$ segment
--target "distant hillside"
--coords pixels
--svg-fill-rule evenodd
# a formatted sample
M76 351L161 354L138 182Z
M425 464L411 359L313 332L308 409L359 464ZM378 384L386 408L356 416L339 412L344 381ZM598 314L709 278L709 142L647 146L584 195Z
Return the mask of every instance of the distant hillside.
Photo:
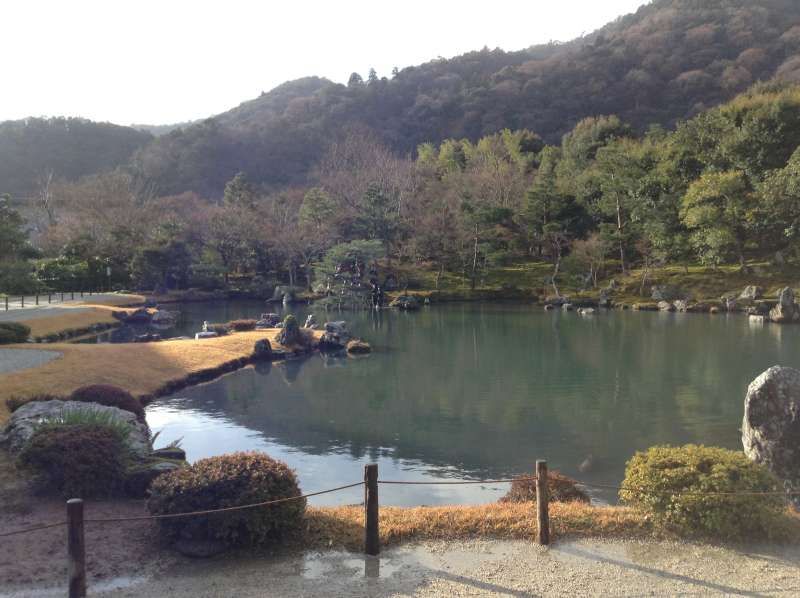
M305 181L330 142L354 126L372 129L394 152L411 154L421 142L457 138L476 139L504 128L532 130L552 144L584 117L614 113L640 131L652 124L667 126L734 97L757 80L781 79L800 81L800 3L796 0L657 0L593 33L567 43L536 46L517 52L487 49L400 70L394 77L352 78L347 87L315 76L288 82L221 115L168 131L152 130L160 136L143 146L143 133L122 127L113 134L100 125L107 143L82 149L78 165L68 161L74 153L61 144L77 144L73 135L54 136L41 148L29 139L21 152L0 129L0 188L27 184L38 171L56 160L58 173L68 178L116 165L138 147L130 167L166 195L191 190L207 196L220 196L225 183L239 171L246 171L250 180L271 188ZM4 159L10 152L16 156L12 165Z
M640 130L654 123L668 126L730 98L756 81L777 77L800 81L800 2L792 0L658 0L584 38L566 44L539 46L518 52L484 50L403 69L393 79L377 78L344 86L314 77L287 83L224 114L159 138L136 155L138 172L155 180L164 193L191 189L204 194L219 194L227 180L241 169L253 180L270 186L302 181L329 141L351 125L369 126L396 152L412 152L420 142L463 137L473 139L504 128L533 130L550 142L556 142L584 116L614 113Z
M177 129L187 127L194 124L199 121L184 121L184 122L161 125L135 124L130 125L132 128L149 133L157 137L168 133Z
M0 193L10 193L16 196L24 196L33 193L37 185L37 180L51 172L55 178L74 180L86 175L109 170L128 162L134 152L153 139L151 134L131 128L107 123L98 123L78 118L30 118L25 120L0 122Z

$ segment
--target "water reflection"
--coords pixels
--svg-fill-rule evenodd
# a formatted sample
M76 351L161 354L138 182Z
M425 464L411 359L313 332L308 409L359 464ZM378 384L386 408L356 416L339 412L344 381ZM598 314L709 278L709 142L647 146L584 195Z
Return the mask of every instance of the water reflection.
M798 366L799 327L751 328L747 318L685 314L607 313L588 319L527 306L456 305L427 308L417 313L373 312L346 315L356 333L368 338L377 350L365 360L327 355L246 369L161 400L148 408L148 419L155 430L164 427L163 439L183 436L189 459L256 447L286 461L296 469L306 492L360 480L364 463L378 461L382 478L413 479L449 477L497 478L531 471L536 458L547 458L551 467L589 482L619 482L627 459L636 451L654 444L696 442L738 448L743 399L747 384L770 364ZM491 501L504 493L505 486L419 487L397 486L381 501L387 504L428 504ZM359 491L319 497L318 504L342 504L362 501Z

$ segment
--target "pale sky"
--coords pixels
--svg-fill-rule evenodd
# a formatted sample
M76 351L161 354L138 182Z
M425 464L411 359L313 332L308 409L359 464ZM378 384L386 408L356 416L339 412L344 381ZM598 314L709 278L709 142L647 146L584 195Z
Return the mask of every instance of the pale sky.
M123 124L164 124L202 118L223 112L288 80L316 74L344 84L353 70L365 77L371 66L382 76L389 76L392 68L419 64L440 56L450 57L484 47L516 50L552 40L566 41L597 28L623 14L635 11L646 0L405 0L396 2L348 0L228 0L213 2L202 0L0 0L2 59L0 73L0 121L35 116L78 116Z

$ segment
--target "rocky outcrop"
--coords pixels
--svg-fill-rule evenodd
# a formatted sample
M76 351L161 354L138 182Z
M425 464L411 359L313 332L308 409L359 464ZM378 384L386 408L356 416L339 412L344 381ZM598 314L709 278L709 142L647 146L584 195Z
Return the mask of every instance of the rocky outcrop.
M794 292L789 286L780 291L778 303L770 310L769 315L770 320L777 323L788 323L797 321L800 314L797 304L795 302Z
M152 314L151 319L151 324L158 326L170 327L175 325L179 318L181 312L175 311L159 310Z
M655 285L651 287L651 299L657 302L660 301L673 301L677 299L688 299L689 295L686 291L672 285Z
M126 424L130 427L130 432L127 438L127 443L134 456L141 459L147 458L151 454L150 433L147 424L138 420L135 414L113 407L90 403L71 401L50 400L52 401L32 401L20 407L12 414L6 427L0 437L0 444L4 445L12 452L19 452L34 433L43 420L59 420L66 413L73 411L92 411L100 413Z
M304 326L304 328L312 329L312 330L316 328L317 326L316 318L313 314L309 314L306 319Z
M596 311L595 308L587 307L585 308L580 308L578 309L578 313L582 316L590 316L595 315Z
M286 347L290 347L305 344L305 339L301 333L299 325L296 319L293 315L287 315L283 322L283 325L280 332L277 337L278 342Z
M260 339L255 343L252 357L254 361L261 361L270 360L272 357L272 348L269 340L265 339Z
M399 309L407 311L413 311L419 309L420 305L419 300L415 296L411 295L400 295L390 303L390 307L394 307Z
M657 305L659 311L666 312L671 312L675 311L675 308L673 304L667 301L659 301Z
M259 320L256 323L256 329L274 328L278 327L281 321L279 314L275 313L262 313Z
M324 328L324 332L320 340L320 349L325 350L339 350L344 349L351 336L345 321L335 321L325 323Z
M750 301L754 301L761 298L763 295L763 289L756 285L749 285L743 290L739 296L739 300Z
M346 347L347 353L352 354L367 354L371 353L372 349L371 345L365 341L361 339L353 339L347 342Z
M744 451L751 460L765 465L779 478L783 481L787 491L795 492L800 491L800 371L792 368L774 366L765 371L749 385L745 400L742 428L742 440ZM800 503L800 495L792 498L796 504Z
M690 307L688 301L680 299L673 302L673 305L676 311L684 313L689 311Z

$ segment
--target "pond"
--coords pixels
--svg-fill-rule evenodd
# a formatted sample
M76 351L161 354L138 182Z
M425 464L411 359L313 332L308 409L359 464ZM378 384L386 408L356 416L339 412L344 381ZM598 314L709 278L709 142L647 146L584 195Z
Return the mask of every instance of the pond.
M156 400L146 411L152 429L161 431L160 442L181 438L190 460L240 450L258 449L285 461L297 471L303 491L312 492L361 480L365 463L378 462L382 479L411 480L471 479L488 480L532 472L536 458L548 459L549 466L588 483L617 485L623 478L625 463L635 451L657 444L701 443L739 449L744 396L750 380L772 364L800 367L800 326L753 325L742 315L668 314L612 311L585 318L575 313L546 312L538 305L454 304L431 306L412 313L389 310L328 315L328 319L346 319L352 331L373 343L374 354L360 358L313 356L306 359L244 368L214 381ZM409 505L491 502L505 494L507 483L451 486L382 486L382 504ZM184 304L184 332L196 331L203 320L222 321L261 313L263 303ZM313 504L348 504L363 500L359 489L312 498ZM615 501L613 490L591 491L600 501ZM309 307L292 309L302 322Z

